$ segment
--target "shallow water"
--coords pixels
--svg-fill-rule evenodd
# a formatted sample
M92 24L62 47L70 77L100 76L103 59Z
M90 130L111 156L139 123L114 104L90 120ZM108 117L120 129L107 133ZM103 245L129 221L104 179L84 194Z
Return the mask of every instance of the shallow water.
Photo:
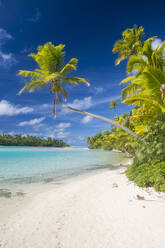
M0 196L3 197L5 196L4 192L7 192L6 196L9 197L17 193L21 196L18 192L26 186L29 186L35 184L42 184L59 181L60 180L82 174L92 171L101 169L106 168L114 169L115 168L124 161L128 160L124 155L120 153L103 151L89 150L85 148L75 148L73 149L35 147L0 147ZM12 194L7 193L12 191Z

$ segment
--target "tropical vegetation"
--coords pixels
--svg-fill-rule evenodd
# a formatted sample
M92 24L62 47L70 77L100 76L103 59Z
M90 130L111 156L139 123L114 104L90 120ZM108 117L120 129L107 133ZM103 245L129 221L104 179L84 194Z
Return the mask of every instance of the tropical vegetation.
M131 136L119 128L114 126L110 131L103 131L95 136L87 138L87 143L89 144L89 148L94 149L96 148L109 150L116 149L129 154L134 157L133 164L127 169L126 174L130 180L134 180L138 185L144 187L153 186L156 190L165 191L165 42L155 48L153 46L153 42L157 37L151 37L145 40L144 37L144 28L135 26L133 28L125 30L122 34L122 39L116 42L113 49L113 53L118 53L118 57L115 63L118 66L122 60L127 60L127 66L126 70L128 75L121 83L123 87L121 94L122 99L122 103L129 105L134 106L129 114L122 114L117 120L115 115L114 119L137 134L140 139Z
M14 135L14 136L7 134L6 135L4 134L5 135L0 135L0 145L3 146L32 146L49 147L63 147L68 146L64 141L60 140L53 139L50 137L46 139L42 139L38 137L27 135L28 136Z
M145 39L144 28L135 26L125 30L122 34L122 38L114 44L113 52L118 53L118 57L114 64L118 65L124 60L128 61L126 71L128 76L120 82L123 88L121 93L122 103L133 107L129 114L123 114L117 117L116 108L118 104L115 100L111 101L109 107L115 109L115 115L113 119L108 118L71 107L63 103L67 99L68 93L65 88L64 84L77 85L84 83L89 87L89 82L84 78L72 76L72 72L77 69L78 59L72 58L68 63L64 63L65 54L64 49L65 45L60 44L56 46L50 42L38 47L37 53L30 54L37 64L36 70L31 71L23 70L19 71L19 75L26 77L30 80L19 93L21 93L26 90L31 92L39 88L47 87L50 92L54 94L53 112L53 116L56 117L56 106L58 101L63 108L82 114L90 116L107 122L112 125L110 131L104 131L86 139L90 149L99 148L109 150L115 149L130 154L134 159L133 164L127 169L126 174L129 179L133 180L140 186L154 186L156 190L160 190L165 191L165 112L165 42L155 48L153 47L153 43L156 39L156 36Z

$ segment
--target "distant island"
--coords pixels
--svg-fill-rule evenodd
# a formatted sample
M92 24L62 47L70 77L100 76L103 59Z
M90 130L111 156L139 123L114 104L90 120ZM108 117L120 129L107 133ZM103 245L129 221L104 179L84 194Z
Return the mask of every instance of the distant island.
M65 142L61 140L53 139L50 137L49 137L46 139L41 138L33 136L27 135L28 136L14 135L14 136L7 134L2 134L4 135L0 135L0 145L3 146L29 146L46 147L69 147L69 145L65 143Z

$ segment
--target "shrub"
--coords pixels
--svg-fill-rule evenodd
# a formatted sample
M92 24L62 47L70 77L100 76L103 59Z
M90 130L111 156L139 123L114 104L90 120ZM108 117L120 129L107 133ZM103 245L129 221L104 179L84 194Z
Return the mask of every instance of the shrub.
M165 191L165 161L161 162L159 162L153 161L151 164L149 163L138 164L134 162L131 166L130 165L126 171L126 174L129 179L135 182L138 186L143 187L154 187L155 190L160 191Z

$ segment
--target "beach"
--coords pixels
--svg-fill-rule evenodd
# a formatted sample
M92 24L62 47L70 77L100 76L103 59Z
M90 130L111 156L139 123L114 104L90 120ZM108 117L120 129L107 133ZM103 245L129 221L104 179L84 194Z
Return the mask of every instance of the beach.
M34 196L21 207L0 222L0 247L11 248L100 248L158 248L164 248L165 238L165 193L158 193L151 189L146 190L138 187L128 180L124 173L124 168L112 170L106 170L78 177L51 187L45 191L39 193ZM139 200L138 196L142 197Z

